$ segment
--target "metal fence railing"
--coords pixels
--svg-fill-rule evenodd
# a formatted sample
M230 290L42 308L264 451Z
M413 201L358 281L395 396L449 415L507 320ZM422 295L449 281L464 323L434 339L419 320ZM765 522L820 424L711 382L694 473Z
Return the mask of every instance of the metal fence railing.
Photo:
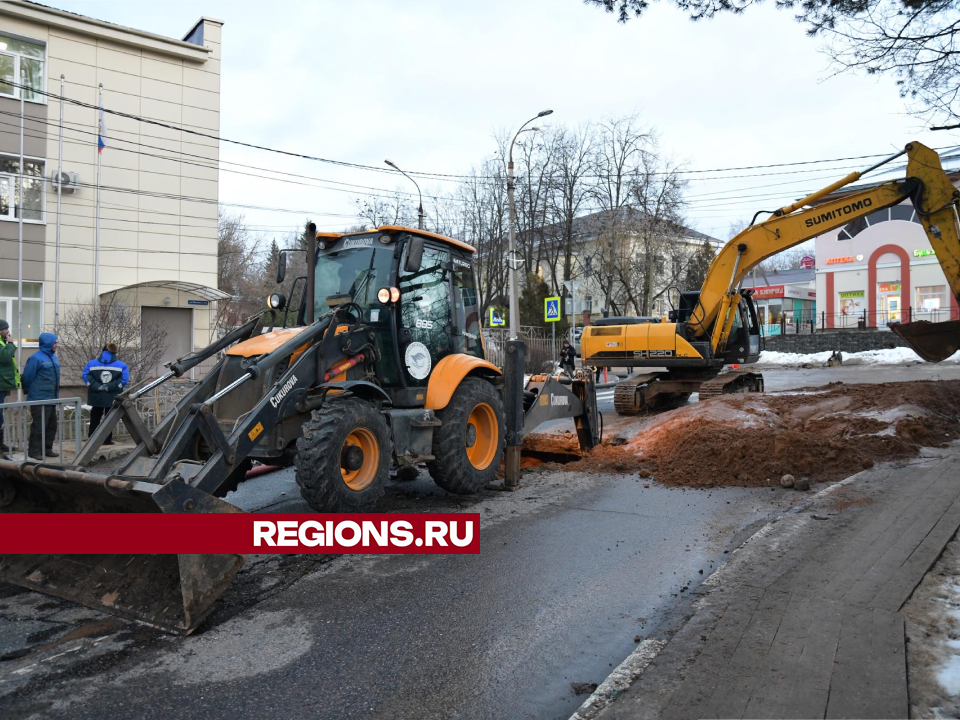
M59 447L72 445L77 452L89 437L89 407L83 404L81 398L70 397L53 400L29 401L9 401L0 405L0 409L4 413L3 434L3 443L17 453L14 457L22 456L29 451L28 443L32 416L31 407L56 405L58 416L56 441ZM153 430L167 413L174 409L179 401L197 382L192 380L184 379L163 385L136 400L136 408L148 430ZM129 432L121 421L113 431L114 439L122 442L131 438ZM46 442L45 423L42 441ZM49 411L40 409L42 415Z
M525 366L525 372L529 374L539 373L556 361L558 348L561 343L561 338L556 339L556 348L551 337L539 337L521 334L520 338L526 343ZM509 330L492 330L484 329L483 335L486 358L501 369L504 365L506 343L509 339Z
M45 400L23 401L10 401L0 404L0 411L4 413L3 434L3 442L10 450L10 455L15 458L20 457L27 460L29 449L29 439L33 423L39 413L41 453L55 445L59 456L63 455L64 443L73 444L75 453L79 452L81 443L82 421L81 399L76 397ZM56 412L57 425L54 438L48 438L47 434L49 426L48 415Z

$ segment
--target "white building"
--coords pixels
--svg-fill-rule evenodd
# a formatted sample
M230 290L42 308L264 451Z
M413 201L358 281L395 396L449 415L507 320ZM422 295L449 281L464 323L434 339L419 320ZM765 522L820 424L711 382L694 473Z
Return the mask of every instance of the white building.
M115 293L148 321L165 325L170 345L164 361L209 342L212 304L226 295L217 289L217 222L220 103L221 22L203 17L180 39L168 38L28 2L1 2L0 7L0 312L24 347L34 347L41 331L54 329L57 270L57 183L53 181L59 162L60 87L64 78L62 182L60 224L59 307L62 318L70 307L92 305L96 287L102 300ZM106 114L107 140L102 152L99 275L94 271L98 85L103 86L103 107L126 115ZM20 144L21 92L24 92L23 273L23 329L17 327L17 289L20 197L18 177ZM21 70L27 80L21 89Z
M817 237L815 241L817 270L816 292L818 309L823 313L822 323L828 328L858 327L858 321L865 319L867 326L885 329L888 322L919 320L937 322L960 317L960 310L911 203L906 201L899 205L877 211ZM941 162L956 186L960 186L960 153L942 155ZM896 173L902 177L903 169Z

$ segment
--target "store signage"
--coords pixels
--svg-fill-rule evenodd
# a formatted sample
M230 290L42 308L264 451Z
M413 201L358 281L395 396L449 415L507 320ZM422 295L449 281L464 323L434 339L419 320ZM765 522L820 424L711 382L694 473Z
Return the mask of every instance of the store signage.
M753 296L755 300L779 298L792 298L806 300L815 299L816 293L805 287L797 287L789 285L778 285L776 286L763 286L753 288L754 292Z
M779 285L777 286L766 286L754 288L754 299L781 298L784 296L784 285Z
M838 257L828 258L825 263L828 265L855 262L856 258L853 256L842 256Z
M810 269L814 268L815 264L815 258L808 256L803 256L800 261L800 267L803 269Z
M879 293L894 292L901 292L901 283L897 282L898 283L879 283Z
M852 316L859 315L863 310L865 295L865 290L854 290L852 291L843 291L839 292L840 304L840 314L843 316Z
M936 256L936 251L932 249L918 249L913 252L915 257Z

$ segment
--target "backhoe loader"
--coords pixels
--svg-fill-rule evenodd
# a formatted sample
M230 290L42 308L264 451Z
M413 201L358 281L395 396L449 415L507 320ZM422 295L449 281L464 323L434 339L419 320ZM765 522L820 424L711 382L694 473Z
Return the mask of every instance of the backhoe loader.
M486 359L471 246L441 235L397 226L350 234L306 233L306 274L294 280L290 294L301 298L292 308L282 292L271 294L267 310L211 345L174 361L159 379L123 392L71 465L0 461L0 512L241 512L223 498L243 480L254 459L271 464L293 463L303 499L317 512L355 512L370 509L383 493L391 468L406 474L423 464L439 487L456 494L474 494L493 480L502 463L506 435L515 439L541 422L573 417L582 449L590 449L601 441L593 374L579 375L568 388L551 378L539 378L523 389L521 367L505 382L501 369ZM185 634L194 631L239 570L243 557L230 555L10 555L0 557L0 579ZM137 412L136 400L168 380L181 377L206 360L218 357L216 364L151 431ZM137 446L110 474L86 471L101 444L122 420ZM511 428L505 426L505 401L521 409ZM286 255L281 255L277 283L284 281ZM504 386L520 390L505 398Z
M763 378L759 372L740 370L722 372L726 366L753 363L759 359L761 336L752 290L740 288L750 270L768 257L861 217L910 199L947 278L952 293L960 300L960 194L942 169L938 153L917 142L861 172L855 172L818 191L772 213L768 220L755 222L728 242L713 259L701 289L679 292L679 306L670 313L670 323L588 326L581 337L583 366L644 368L616 386L613 400L618 414L629 415L682 402L696 391L702 400L721 393L763 391ZM960 348L960 319L943 322L890 323L890 328L929 363L944 360ZM838 191L905 153L908 159L906 177L847 192Z

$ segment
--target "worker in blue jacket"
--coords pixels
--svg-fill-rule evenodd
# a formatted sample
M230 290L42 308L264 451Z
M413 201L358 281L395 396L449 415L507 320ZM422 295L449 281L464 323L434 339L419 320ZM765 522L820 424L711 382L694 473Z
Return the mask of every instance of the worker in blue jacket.
M45 332L39 335L39 349L27 360L21 378L22 387L30 401L58 399L60 390L60 361L56 354L58 344L56 334ZM42 461L44 454L48 457L59 457L53 448L57 430L57 404L31 406L32 423L28 446L29 456Z
M88 390L87 404L91 406L90 414L89 437L93 434L108 411L117 395L129 384L129 367L117 357L117 344L109 343L102 348L100 355L87 363L82 374L82 379ZM113 445L112 432L103 444Z

